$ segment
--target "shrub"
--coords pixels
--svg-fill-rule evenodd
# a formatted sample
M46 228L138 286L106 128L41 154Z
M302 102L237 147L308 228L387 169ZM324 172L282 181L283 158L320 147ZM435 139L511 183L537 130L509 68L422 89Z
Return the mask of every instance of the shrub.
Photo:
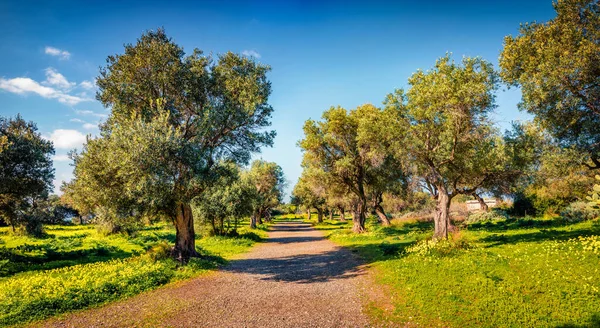
M492 209L489 211L478 211L469 213L467 220L465 222L468 224L478 223L493 222L510 219L508 215L504 210L496 209Z
M563 219L568 222L579 222L583 221L592 220L600 216L600 210L591 207L588 203L584 202L574 202L565 208L560 214Z
M430 256L437 257L441 257L450 256L454 254L459 250L463 250L472 248L472 244L463 238L453 238L451 239L443 240L429 239L423 240L406 249L406 254L414 254L418 256L426 257Z

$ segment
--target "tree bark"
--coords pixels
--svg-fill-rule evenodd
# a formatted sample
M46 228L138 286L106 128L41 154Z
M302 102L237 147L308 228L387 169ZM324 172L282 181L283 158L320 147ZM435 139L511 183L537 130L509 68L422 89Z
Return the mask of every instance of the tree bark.
M174 248L172 250L172 254L180 263L187 263L190 257L197 257L200 255L196 252L195 243L195 235L192 210L190 204L184 203L177 203L176 208L176 218L175 222L176 230L176 239Z
M446 190L445 186L437 186L438 190L437 204L436 211L434 217L434 221L435 229L433 239L447 239L448 235L448 231L450 226L449 214L449 210L451 198Z
M489 209L488 205L485 203L484 199L476 193L471 194L474 196L479 203L480 205L480 209L487 212Z
M381 204L383 201L382 194L378 194L376 197L374 209L378 217L380 223L384 226L388 226L391 224L390 221L386 215L384 210Z
M317 222L320 223L324 222L323 221L323 209L319 207L318 209L317 207L318 215Z
M354 233L362 233L366 231L365 226L366 212L367 206L366 197L363 197L359 202L355 208L354 210L353 217L353 229L352 229Z
M329 219L332 220L334 219L334 213L332 209L329 209Z
M340 221L346 221L345 214L345 209L342 207L338 207L338 209L340 213Z
M311 208L307 209L307 220L310 220L311 218L311 211L310 209Z
M377 204L374 209L379 219L379 222L384 226L389 226L391 223L387 216L386 216L385 212L383 208L380 204Z
M254 211L251 217L251 221L250 225L251 229L256 229L257 227L257 213L258 212Z

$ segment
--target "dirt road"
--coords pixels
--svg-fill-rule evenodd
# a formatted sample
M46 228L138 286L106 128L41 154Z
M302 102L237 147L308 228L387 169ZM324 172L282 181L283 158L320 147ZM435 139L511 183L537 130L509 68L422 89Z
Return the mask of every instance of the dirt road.
M360 286L364 281L365 270L361 268L359 260L347 250L338 247L309 225L300 223L280 223L273 226L267 241L215 273L152 291L96 309L87 310L44 322L41 326L67 327L366 327L369 323L362 311Z

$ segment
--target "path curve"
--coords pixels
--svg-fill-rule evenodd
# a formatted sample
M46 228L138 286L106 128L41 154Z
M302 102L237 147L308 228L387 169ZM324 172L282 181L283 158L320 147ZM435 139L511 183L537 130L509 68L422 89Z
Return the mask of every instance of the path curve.
M144 293L134 297L98 308L70 314L41 323L41 326L58 327L302 327L365 327L369 325L366 316L362 313L361 288L366 270L352 253L324 238L323 234L307 224L286 222L274 225L269 233L269 239L216 273Z

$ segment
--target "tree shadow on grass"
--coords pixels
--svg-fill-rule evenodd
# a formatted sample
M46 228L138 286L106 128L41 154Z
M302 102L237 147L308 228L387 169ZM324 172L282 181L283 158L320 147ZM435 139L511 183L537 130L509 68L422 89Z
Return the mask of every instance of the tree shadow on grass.
M479 240L485 243L490 243L485 247L493 247L505 244L514 244L524 242L540 242L550 240L562 241L584 236L597 235L600 231L593 229L586 228L586 229L565 230L543 229L526 233L516 234L493 234L482 238Z
M600 327L600 313L594 313L589 319L587 323L583 324L569 324L571 323L557 325L556 328L585 328Z

